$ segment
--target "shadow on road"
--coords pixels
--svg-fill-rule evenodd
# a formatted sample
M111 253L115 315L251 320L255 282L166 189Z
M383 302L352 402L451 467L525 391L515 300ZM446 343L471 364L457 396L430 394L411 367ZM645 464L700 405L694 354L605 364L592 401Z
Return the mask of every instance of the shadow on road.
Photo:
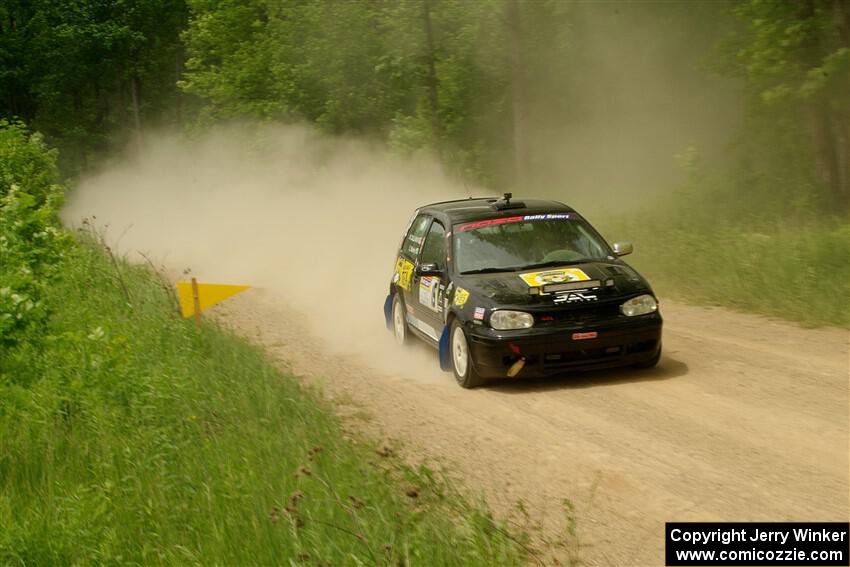
M483 388L493 391L512 394L564 389L577 389L619 385L617 384L667 380L688 374L688 366L683 362L664 355L656 367L648 369L640 369L624 368L589 371L574 371L568 374L544 378L514 379L496 380L491 382Z

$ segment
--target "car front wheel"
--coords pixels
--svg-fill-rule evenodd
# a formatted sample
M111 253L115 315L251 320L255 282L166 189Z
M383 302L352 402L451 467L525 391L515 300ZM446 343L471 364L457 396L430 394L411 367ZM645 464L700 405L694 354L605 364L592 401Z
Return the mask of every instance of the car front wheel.
M451 327L451 353L453 373L458 384L465 388L474 388L487 382L477 374L474 369L472 363L468 344L462 324L457 320L453 320Z

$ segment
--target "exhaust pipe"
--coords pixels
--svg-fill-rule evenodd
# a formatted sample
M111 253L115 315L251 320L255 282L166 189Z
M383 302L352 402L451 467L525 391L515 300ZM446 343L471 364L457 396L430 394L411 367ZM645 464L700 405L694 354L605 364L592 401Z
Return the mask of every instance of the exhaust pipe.
M526 357L522 357L514 363L507 371L507 377L512 378L514 377L523 369L526 362Z

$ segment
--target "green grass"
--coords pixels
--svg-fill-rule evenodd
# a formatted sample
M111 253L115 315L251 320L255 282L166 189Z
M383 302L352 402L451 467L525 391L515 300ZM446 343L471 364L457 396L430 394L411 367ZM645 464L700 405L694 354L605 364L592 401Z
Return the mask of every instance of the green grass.
M634 241L636 253L626 259L648 278L659 293L694 303L720 305L795 321L811 326L824 325L850 327L850 224L833 220L820 223L781 221L744 226L725 223L720 220L687 216L675 218L644 214L628 220L621 219L607 224L605 233Z
M524 561L523 542L510 536L477 501L471 503L427 469L412 470L360 443L343 440L340 426L320 398L271 366L256 348L208 323L200 331L176 316L172 300L149 270L111 261L97 246L77 244L62 265L62 277L51 287L47 300L53 312L47 328L40 328L15 347L0 354L0 565L190 565L515 565Z

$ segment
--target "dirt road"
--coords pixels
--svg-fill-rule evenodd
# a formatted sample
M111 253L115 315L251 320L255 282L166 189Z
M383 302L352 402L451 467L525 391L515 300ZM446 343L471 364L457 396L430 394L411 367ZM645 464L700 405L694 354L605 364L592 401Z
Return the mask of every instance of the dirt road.
M409 371L376 370L370 362L332 353L318 341L308 338L304 315L290 310L269 292L254 290L235 299L224 309L227 322L265 346L307 381L320 383L354 424L370 435L382 435L402 442L406 456L444 463L472 489L481 489L492 507L503 517L517 518L517 502L521 502L551 542L565 536L571 502L576 520L578 548L571 539L570 547L586 565L663 565L663 525L665 521L729 521L848 520L848 332L836 329L807 330L788 324L716 308L700 308L663 301L665 354L658 368L645 371L609 371L547 381L514 381L468 392L455 385L452 376L439 370L434 352L424 346L406 355Z

